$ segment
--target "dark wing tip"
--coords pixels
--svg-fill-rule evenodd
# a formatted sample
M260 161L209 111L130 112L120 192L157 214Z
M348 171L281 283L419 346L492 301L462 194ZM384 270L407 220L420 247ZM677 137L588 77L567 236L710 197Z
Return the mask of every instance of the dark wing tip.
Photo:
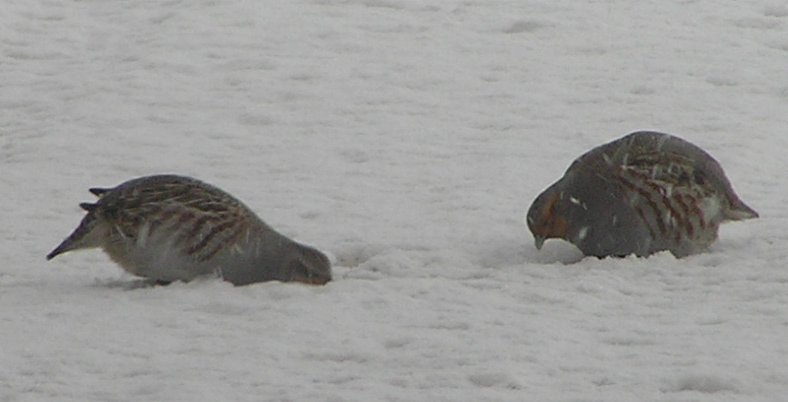
M83 202L78 205L84 210L88 212L90 212L96 209L97 205L98 204L92 203Z
M111 190L110 189L104 188L90 188L89 191L93 194L100 197L101 196L107 192Z

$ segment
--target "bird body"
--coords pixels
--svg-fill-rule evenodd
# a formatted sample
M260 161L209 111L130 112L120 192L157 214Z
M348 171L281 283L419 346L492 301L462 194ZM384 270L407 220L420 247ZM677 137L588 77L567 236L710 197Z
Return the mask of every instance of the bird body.
M705 251L717 238L719 224L725 221L753 218L759 215L739 199L717 161L702 149L678 137L658 132L640 131L595 148L576 159L567 170L562 178L549 187L535 199L527 214L527 224L534 235L537 248L548 238L561 238L573 243L585 254L600 257L629 255L645 256L667 249L676 256L681 257Z
M46 257L51 259L62 253L76 249L100 247L117 263L129 273L161 282L188 281L200 276L216 275L236 285L273 280L323 284L331 279L330 263L326 256L314 248L298 243L275 231L240 201L216 187L191 178L173 175L155 175L130 180L110 189L94 188L89 190L100 198L97 202L80 204L87 214L75 231Z

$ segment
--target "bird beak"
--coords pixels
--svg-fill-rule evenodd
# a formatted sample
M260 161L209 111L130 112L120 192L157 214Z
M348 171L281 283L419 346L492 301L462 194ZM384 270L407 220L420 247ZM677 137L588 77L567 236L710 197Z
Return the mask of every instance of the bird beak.
M540 250L542 247L546 239L542 236L534 236L534 243L537 250Z

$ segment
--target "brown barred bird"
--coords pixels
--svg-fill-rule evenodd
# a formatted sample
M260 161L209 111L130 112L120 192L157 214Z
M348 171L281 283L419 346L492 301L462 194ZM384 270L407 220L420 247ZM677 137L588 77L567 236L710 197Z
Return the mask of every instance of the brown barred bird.
M742 202L733 190L721 167L715 159L700 148L680 138L664 133L642 131L632 133L619 139L592 149L574 161L561 179L550 186L535 199L527 214L527 224L534 236L538 250L546 239L557 238L567 240L579 248L585 255L598 257L631 255L646 256L666 249L678 258L704 251L717 239L719 224L724 221L757 218L758 213Z
M217 276L236 285L275 280L284 282L294 281L312 284L324 284L332 279L329 259L318 250L296 242L275 231L240 201L218 188L191 178L173 175L155 175L131 180L109 189L93 188L89 191L100 198L96 203L79 204L87 213L75 231L48 255L47 260L70 250L100 247L117 263L129 273L161 283L190 280L202 276Z

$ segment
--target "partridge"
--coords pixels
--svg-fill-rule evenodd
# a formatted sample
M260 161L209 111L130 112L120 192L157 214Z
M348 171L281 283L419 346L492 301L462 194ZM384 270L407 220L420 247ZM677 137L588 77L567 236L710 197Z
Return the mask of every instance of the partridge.
M265 281L294 281L312 284L324 284L332 279L329 259L318 250L296 242L275 231L240 201L216 187L191 178L173 175L155 175L130 180L110 189L93 188L89 191L99 198L97 202L79 204L87 213L73 233L47 255L47 260L71 250L100 247L117 263L129 273L161 283L176 281L188 281L200 276L217 276L236 285L242 285Z
M578 247L585 255L598 257L631 255L646 256L666 249L679 258L704 251L717 239L719 224L724 221L756 218L759 214L739 199L717 161L702 149L678 137L658 132L641 131L632 133L619 139L595 148L576 159L569 167L562 178L543 191L534 201L527 214L527 224L535 239L535 244L538 250L546 239L557 238L566 240Z

